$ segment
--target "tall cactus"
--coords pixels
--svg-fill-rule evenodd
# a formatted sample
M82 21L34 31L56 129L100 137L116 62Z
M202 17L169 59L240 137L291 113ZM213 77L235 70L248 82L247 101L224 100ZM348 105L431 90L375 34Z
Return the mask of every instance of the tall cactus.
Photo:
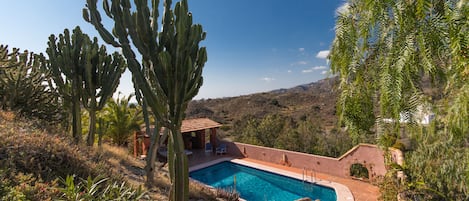
M168 160L172 185L170 197L171 200L188 200L188 172L187 157L184 152L184 146L180 128L188 102L197 94L202 82L202 69L207 59L206 49L203 47L199 48L199 43L206 38L201 26L192 24L192 15L188 11L187 0L182 0L175 5L174 12L171 8L172 0L164 0L164 15L162 19L162 30L158 31L159 0L152 0L149 8L147 0L134 0L135 9L131 10L131 4L129 0L113 0L111 4L106 0L102 3L106 15L115 22L112 34L103 26L100 15L97 9L97 0L87 0L87 6L84 10L83 15L86 21L92 23L100 34L104 41L116 47L120 47L127 60L129 68L137 82L138 86L156 119L163 126L170 130L169 139L169 149ZM137 59L129 39L143 58L141 64Z
M50 80L49 74L40 69L45 60L42 56L26 51L20 53L18 48L14 48L10 54L7 46L0 45L0 108L9 110L13 110L24 116L38 118L49 124L54 124L61 123L63 115L60 110L58 97L54 90L48 87L47 84Z
M50 71L56 86L65 103L69 102L70 104L69 108L72 114L72 135L76 143L81 142L81 114L80 99L82 91L83 71L83 66L87 59L82 54L83 50L86 46L84 42L87 38L86 34L82 33L79 27L76 27L73 31L72 37L68 29L64 29L64 34L60 34L58 42L55 35L52 34L49 38L48 47L46 51L49 57L49 63L44 67Z
M19 62L18 62L16 57L19 53L19 49L17 48L13 48L13 52L9 53L8 50L8 45L0 45L0 70L8 68L11 68L19 65Z
M120 78L125 69L125 60L119 53L115 52L111 55L107 54L105 46L99 47L96 37L92 43L86 35L85 36L87 45L84 48L82 52L86 59L84 65L83 73L84 89L81 98L84 107L89 113L89 127L87 139L87 145L92 146L95 140L96 122L96 111L102 110L105 104L115 91L119 83Z
M154 182L155 166L157 151L160 145L161 140L159 133L161 129L160 123L159 125L157 121L154 122L154 128L152 133L150 122L150 116L147 105L146 100L142 97L141 90L137 87L138 85L135 78L132 79L133 83L136 97L136 99L142 108L142 112L145 124L145 132L151 134L150 143L150 149L147 154L147 157L145 169L147 178L146 182L147 186L151 186Z

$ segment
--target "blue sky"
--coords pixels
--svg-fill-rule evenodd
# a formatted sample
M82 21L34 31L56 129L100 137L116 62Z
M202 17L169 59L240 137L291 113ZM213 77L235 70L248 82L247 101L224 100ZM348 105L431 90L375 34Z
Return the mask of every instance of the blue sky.
M207 34L207 39L201 44L207 47L208 53L208 60L204 69L204 84L196 98L209 98L228 97L283 88L287 88L316 81L328 76L329 65L324 57L329 49L334 36L335 10L344 4L343 0L328 0L324 1L312 0L189 0L189 9L193 14L195 23L201 23ZM62 33L65 28L72 29L76 26L80 26L83 31L91 36L98 36L93 27L82 19L82 10L86 1L72 0L12 1L0 0L2 7L0 14L0 44L7 44L10 48L16 47L36 52L45 52L49 35ZM127 71L122 78L118 90L127 95L133 91L130 75Z

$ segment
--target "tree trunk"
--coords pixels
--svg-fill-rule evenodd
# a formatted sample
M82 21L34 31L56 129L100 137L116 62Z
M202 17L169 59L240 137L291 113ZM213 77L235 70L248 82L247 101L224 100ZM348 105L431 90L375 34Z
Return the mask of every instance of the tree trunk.
M106 126L102 118L97 119L99 127L98 132L98 146L101 147L102 145L102 139L105 129L107 129L108 125L108 123L106 123Z
M145 169L147 178L146 184L148 187L152 187L154 182L155 168L155 160L157 155L157 151L159 147L159 132L160 128L159 124L155 122L155 126L151 136L150 149L147 154L146 163ZM151 133L149 117L146 101L143 97L142 99L142 110L144 118L145 123L146 131L147 134ZM137 95L139 99L140 97L140 93L137 92Z
M91 108L88 110L89 114L89 130L87 138L87 145L89 146L93 146L95 140L96 122L96 112L94 108Z
M78 75L74 75L74 79L73 77L72 82L71 97L73 110L72 113L73 117L72 118L73 123L72 127L72 135L74 139L76 144L80 143L82 138L81 115L80 95L80 91L81 89L79 85L79 79Z
M75 99L72 104L73 105L72 114L72 135L74 139L76 144L80 143L81 139L81 113L80 102Z
M159 147L159 128L155 124L155 128L153 134L152 132L151 140L150 149L147 156L146 161L147 162L145 168L147 176L147 179L146 184L148 187L152 187L154 182L155 170L155 165L157 153L157 151Z
M184 144L181 132L180 131L180 125L179 127L173 128L170 135L171 135L170 139L172 139L172 143L169 147L170 150L168 154L168 162L170 166L171 181L172 183L170 195L170 200L188 200L188 194L189 190L188 185L189 182L188 177L188 168L187 157L184 150ZM171 159L172 163L170 161Z

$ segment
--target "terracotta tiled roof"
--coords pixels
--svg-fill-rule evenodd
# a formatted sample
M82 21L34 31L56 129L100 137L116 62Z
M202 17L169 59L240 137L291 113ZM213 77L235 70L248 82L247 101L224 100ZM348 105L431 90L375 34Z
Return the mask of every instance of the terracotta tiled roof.
M183 120L181 128L181 133L189 132L207 129L213 128L217 128L222 126L223 125L219 123L212 120L208 118L198 118L194 119L187 119ZM141 125L141 131L144 132L145 132L145 124ZM154 127L152 124L151 129L153 133L153 129Z
M217 128L222 126L223 125L219 123L207 118L197 118L195 119L187 119L183 120L181 128L181 131L182 133L195 131L213 128Z

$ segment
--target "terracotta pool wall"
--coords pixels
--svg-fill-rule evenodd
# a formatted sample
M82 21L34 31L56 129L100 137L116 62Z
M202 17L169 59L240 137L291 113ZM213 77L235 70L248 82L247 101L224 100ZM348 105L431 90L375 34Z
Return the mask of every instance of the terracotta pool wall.
M384 159L384 151L379 148L375 145L367 144L359 144L340 157L336 158L322 156L284 150L265 147L235 142L225 142L228 146L228 152L232 155L240 157L245 157L253 159L302 169L306 167L309 176L311 170L345 178L351 178L350 173L350 168L352 164L358 163L363 165L368 169L370 182L374 180L378 177L382 176L386 173L386 169ZM392 155L396 155L392 152L399 152L399 150L390 150Z

